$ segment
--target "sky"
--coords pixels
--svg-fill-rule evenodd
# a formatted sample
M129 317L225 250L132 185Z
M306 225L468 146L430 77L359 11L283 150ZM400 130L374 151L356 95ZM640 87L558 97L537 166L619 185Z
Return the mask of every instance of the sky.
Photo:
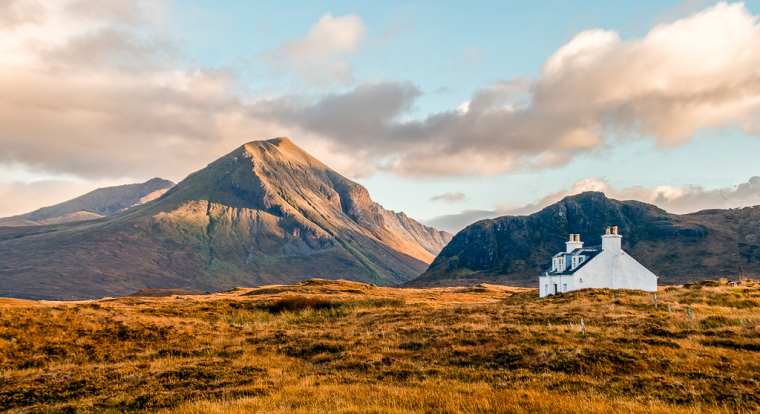
M337 171L363 184L381 205L452 233L479 219L510 214L529 214L566 196L584 191L604 191L609 197L646 201L678 214L709 208L736 208L760 204L760 1L556 1L534 2L490 1L299 1L259 2L187 0L0 0L0 196L0 217L19 214L70 199L99 187L139 182L158 176L176 182L246 142L285 136Z

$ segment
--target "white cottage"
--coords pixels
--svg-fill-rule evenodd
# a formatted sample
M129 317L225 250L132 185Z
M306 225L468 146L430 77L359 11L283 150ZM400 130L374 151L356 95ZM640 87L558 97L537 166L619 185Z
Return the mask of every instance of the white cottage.
M622 250L621 243L622 236L618 234L617 226L607 228L606 234L602 236L602 246L584 248L579 234L571 234L570 239L566 244L566 251L553 256L551 269L545 272L539 277L540 285L540 297L579 289L590 288L630 289L657 292L657 276L643 266Z

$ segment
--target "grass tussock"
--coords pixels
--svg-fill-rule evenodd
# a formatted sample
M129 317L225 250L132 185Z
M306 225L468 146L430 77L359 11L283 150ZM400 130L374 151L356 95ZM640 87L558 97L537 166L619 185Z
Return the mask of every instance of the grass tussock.
M631 291L585 290L539 299L535 291L493 288L406 290L311 282L263 293L240 290L200 297L126 298L87 304L0 306L0 409L13 413L141 412L178 413L448 413L751 413L760 408L760 308L734 306L737 302L758 300L760 286L750 283L730 287L721 282L663 289L658 294L658 308L654 308L652 294Z
M355 300L337 300L327 297L298 295L294 295L278 299L262 306L271 313L296 312L307 310L317 311L342 309L346 311L352 311L357 309L372 308L401 307L407 304L403 298L367 298Z

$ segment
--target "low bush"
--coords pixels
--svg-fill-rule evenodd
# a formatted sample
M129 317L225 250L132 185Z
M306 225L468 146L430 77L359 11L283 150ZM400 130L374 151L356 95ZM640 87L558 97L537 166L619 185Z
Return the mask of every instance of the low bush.
M325 298L300 295L295 296L290 296L276 300L265 307L271 313L291 312L295 312L308 309L312 310L333 309L343 306L342 303L333 301Z
M714 340L707 340L701 341L701 344L705 346L725 348L737 350L760 352L760 343L744 343L729 339L716 339Z

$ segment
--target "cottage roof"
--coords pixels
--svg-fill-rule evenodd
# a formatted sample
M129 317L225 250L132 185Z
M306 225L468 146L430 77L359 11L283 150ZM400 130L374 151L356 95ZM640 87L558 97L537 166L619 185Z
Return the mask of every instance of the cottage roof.
M586 258L584 261L574 268L561 271L552 271L551 268L540 275L543 276L558 276L571 275L573 274L583 267L602 251L602 246L593 246L591 247L585 247L576 249L571 252L563 252L556 255L553 257L568 256L585 256Z

